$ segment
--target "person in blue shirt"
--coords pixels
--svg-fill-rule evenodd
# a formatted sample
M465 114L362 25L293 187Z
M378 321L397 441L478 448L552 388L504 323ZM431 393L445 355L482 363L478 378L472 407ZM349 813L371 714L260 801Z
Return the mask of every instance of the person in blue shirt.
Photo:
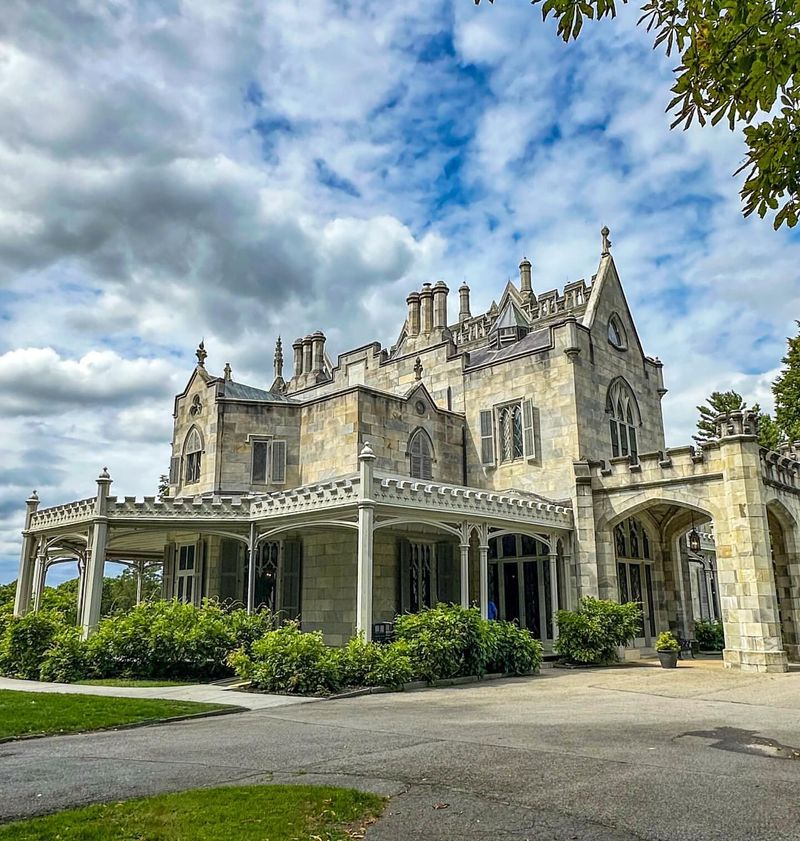
M493 600L489 600L488 605L488 620L496 620L498 616L497 608Z

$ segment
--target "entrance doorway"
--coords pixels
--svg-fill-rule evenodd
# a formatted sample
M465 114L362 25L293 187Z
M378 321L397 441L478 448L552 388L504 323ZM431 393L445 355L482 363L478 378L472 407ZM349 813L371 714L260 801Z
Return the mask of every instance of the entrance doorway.
M502 620L515 622L522 628L528 629L533 636L544 642L553 642L553 611L551 569L548 546L543 542L527 535L511 534L489 539L488 596L497 609L497 617ZM560 567L557 567L559 593L562 587Z

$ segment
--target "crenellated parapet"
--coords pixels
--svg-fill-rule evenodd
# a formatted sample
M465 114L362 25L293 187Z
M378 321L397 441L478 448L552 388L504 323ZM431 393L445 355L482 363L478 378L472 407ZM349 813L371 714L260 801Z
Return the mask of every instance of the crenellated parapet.
M719 414L715 418L716 434L719 439L744 436L753 438L757 438L759 429L759 419L758 412L748 409L743 409Z
M800 494L800 453L785 448L780 452L773 451L762 448L760 454L762 477L766 484L791 492Z

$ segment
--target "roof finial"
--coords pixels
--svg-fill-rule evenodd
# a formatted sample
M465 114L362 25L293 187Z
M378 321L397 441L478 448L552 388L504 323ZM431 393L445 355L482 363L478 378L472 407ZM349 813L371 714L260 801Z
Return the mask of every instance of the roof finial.
M281 336L279 334L276 343L274 358L274 373L276 379L282 379L283 371L283 365L284 361L283 356Z
M204 344L204 339L202 339L196 351L196 355L198 360L198 364L200 367L204 367L204 363L208 355L205 349Z
M232 381L232 368L229 362L226 362L224 369L224 381Z
M601 257L609 256L610 254L611 242L609 238L610 231L608 227L605 226L601 229L602 243Z

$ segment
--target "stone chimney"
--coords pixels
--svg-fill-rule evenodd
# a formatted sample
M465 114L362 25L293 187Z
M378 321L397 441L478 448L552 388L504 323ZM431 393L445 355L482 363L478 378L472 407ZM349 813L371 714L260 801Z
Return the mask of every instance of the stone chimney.
M446 284L440 280L433 286L433 325L434 329L439 330L447 329L448 323L448 298L449 290Z
M411 292L407 298L408 310L408 337L415 337L419 335L420 329L420 296L418 292Z
M525 256L519 265L520 279L520 290L523 296L532 296L532 268L531 263Z
M311 335L309 334L302 340L303 366L303 373L308 374L312 371L313 363L313 350L312 346L313 340Z
M460 304L459 319L459 323L462 323L471 317L470 304L470 289L465 281L459 289L459 300Z
M313 374L318 375L322 373L324 369L324 351L326 338L322 332L318 330L313 333L311 337L312 347L312 366L311 370Z
M298 338L293 342L294 360L294 373L293 375L295 379L299 378L304 373L303 364L303 338Z
M420 294L421 330L422 334L429 334L433 328L433 291L430 283L425 283Z

